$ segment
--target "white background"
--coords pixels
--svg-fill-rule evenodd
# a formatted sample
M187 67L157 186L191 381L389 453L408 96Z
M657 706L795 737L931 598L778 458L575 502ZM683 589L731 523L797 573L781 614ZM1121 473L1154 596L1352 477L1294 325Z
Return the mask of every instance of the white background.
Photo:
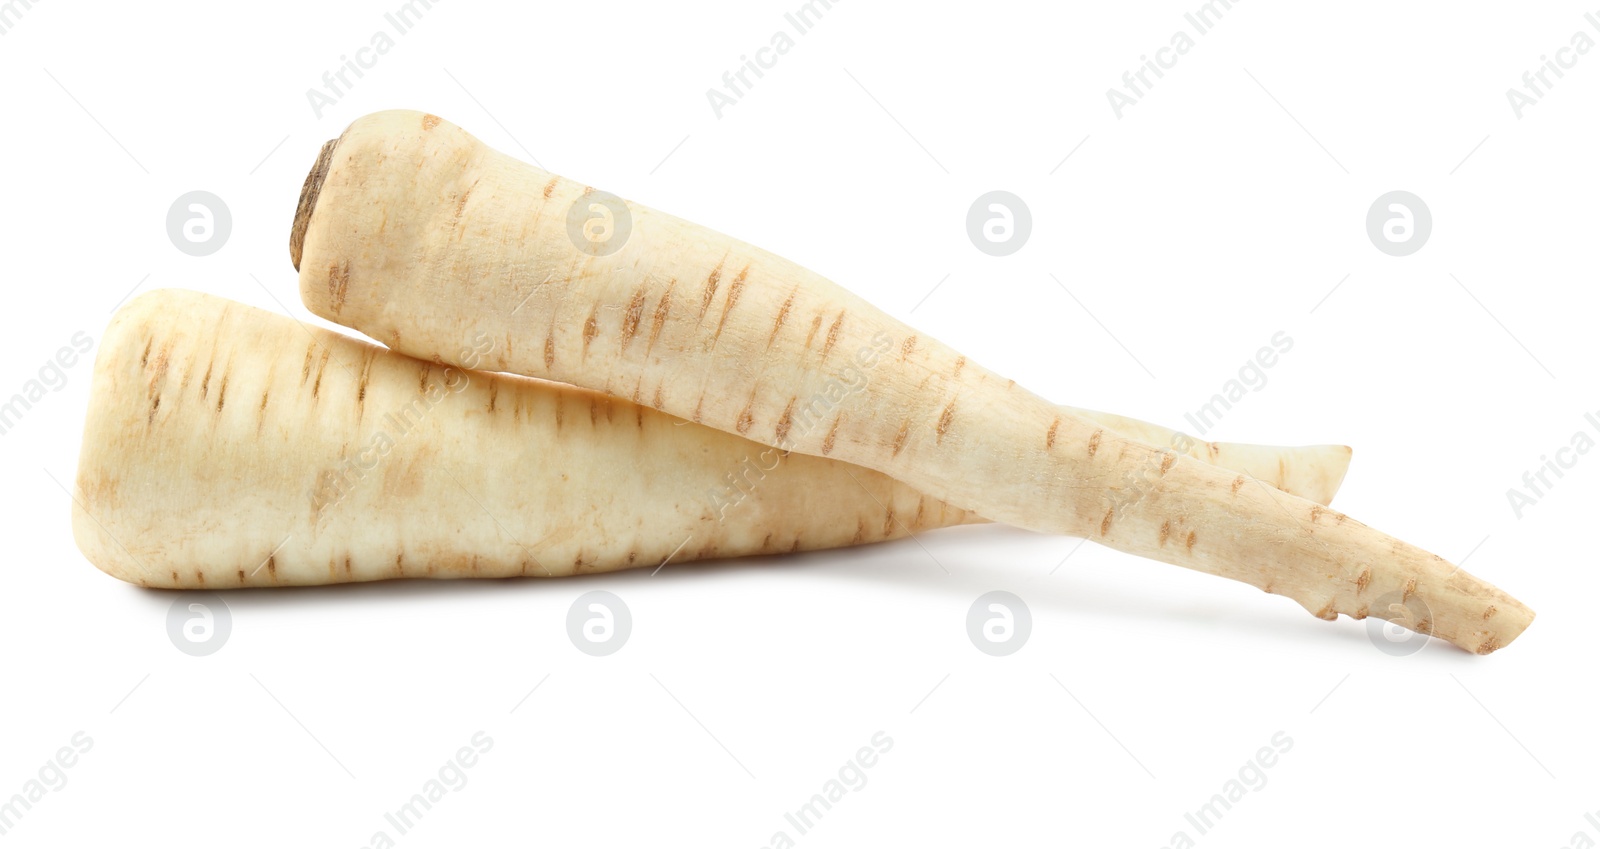
M165 613L179 594L135 589L97 571L71 543L68 493L88 399L88 361L1 438L8 561L0 575L0 800L19 790L79 730L94 746L3 838L7 845L365 845L381 829L403 846L521 844L766 846L781 829L802 846L1042 844L1167 846L1182 829L1198 844L1568 845L1600 804L1592 717L1595 569L1592 539L1600 456L1586 457L1519 520L1505 495L1600 410L1593 384L1599 50L1586 56L1519 120L1504 93L1581 30L1600 40L1582 4L1238 4L1120 121L1105 94L1181 28L1197 1L1129 4L839 4L719 120L705 94L780 29L797 1L698 4L440 2L319 119L305 93L373 37L399 3L96 3L41 0L0 35L7 315L0 397L18 391L77 330L98 336L130 289L195 288L314 321L299 304L286 239L299 187L320 145L361 114L395 106L432 111L546 168L739 236L811 266L1043 396L1179 426L1280 329L1295 348L1208 438L1355 446L1339 509L1469 567L1541 613L1516 644L1483 659L1435 641L1408 658L1379 652L1361 621L1318 622L1285 598L1080 543L1001 528L954 529L855 550L552 581L405 583L226 594L234 631L220 653L194 659L168 642ZM996 659L975 651L963 624L974 599L996 588L1017 593L1033 611L1033 637L1018 654ZM632 641L606 659L578 653L564 632L568 605L593 588L614 591L633 611ZM965 236L967 206L995 188L1016 192L1032 208L1032 239L1013 257L986 257ZM167 239L167 206L195 188L217 193L233 211L232 239L212 257L186 257ZM1363 225L1373 199L1395 188L1417 193L1433 211L1432 239L1406 259L1378 252ZM481 729L494 746L414 830L398 838L385 820ZM785 820L880 730L895 743L854 789L803 837ZM1281 730L1294 745L1207 835L1184 821Z

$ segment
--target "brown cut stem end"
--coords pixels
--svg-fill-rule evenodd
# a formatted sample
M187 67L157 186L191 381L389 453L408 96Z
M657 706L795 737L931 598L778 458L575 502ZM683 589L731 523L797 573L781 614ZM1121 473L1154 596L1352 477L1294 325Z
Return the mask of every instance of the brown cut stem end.
M290 248L292 263L297 272L300 266L304 241L319 194L331 165L333 154L340 139L333 139L323 145L315 164L305 180L299 199L291 233Z

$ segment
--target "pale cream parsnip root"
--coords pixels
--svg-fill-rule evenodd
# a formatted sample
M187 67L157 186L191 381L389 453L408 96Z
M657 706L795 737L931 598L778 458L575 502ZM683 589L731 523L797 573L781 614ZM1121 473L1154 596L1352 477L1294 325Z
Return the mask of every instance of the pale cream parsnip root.
M615 251L595 250L574 235L570 213L606 199L589 188L492 150L458 127L432 115L397 110L361 118L325 148L305 187L291 240L304 302L318 315L359 330L413 356L452 363L465 342L483 334L495 342L483 365L602 391L762 443L869 467L988 518L1041 532L1084 536L1120 550L1231 578L1292 599L1320 618L1380 616L1483 654L1514 640L1534 618L1529 607L1442 559L1311 501L1278 491L1246 476L1140 442L1051 404L892 317L818 274L736 239L634 203L621 208L631 233Z
M874 471L773 449L588 390L416 360L361 341L220 298L178 290L145 293L117 313L100 342L78 475L73 531L86 558L112 575L144 586L190 588L323 584L396 578L559 576L706 558L819 549L895 538L924 529L979 520ZM733 493L727 476L742 475L750 494L738 503L714 506L710 491Z

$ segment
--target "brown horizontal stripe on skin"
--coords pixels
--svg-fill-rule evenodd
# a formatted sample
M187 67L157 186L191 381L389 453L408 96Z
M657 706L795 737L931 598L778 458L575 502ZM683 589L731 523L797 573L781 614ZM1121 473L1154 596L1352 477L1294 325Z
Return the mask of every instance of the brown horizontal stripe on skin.
M464 210L472 192L479 181L475 180L473 184L466 189L459 197L456 207L452 224L452 229L458 227L460 220L464 214Z
M160 350L157 355L154 369L149 382L148 393L154 395L164 388L165 379L170 363L170 344L165 344Z
M767 343L767 349L771 349L781 329L785 323L791 309L795 296L793 291L781 307L777 315Z
M955 405L954 400L943 410L936 426L936 444L941 444L944 436L952 423Z
M718 288L723 265L721 261L708 275L702 296L698 320L703 321Z
M820 353L825 360L832 348L836 343L840 334L845 316L845 312L841 311L830 327L825 341Z
M713 340L720 339L728 317L736 306L745 283L749 269L747 264L735 277L731 283Z
M646 356L650 353L662 331L670 311L672 292L676 282L676 278L670 279L653 315L652 326L646 349Z
M642 318L648 284L640 286L629 303L624 314L621 330L621 348L625 350L638 331L639 326Z
M183 370L178 392L180 396L186 392L187 387L195 372L194 365L195 361L192 354L185 364L186 366Z
M586 357L590 344L598 333L598 306L590 314L583 325L582 332L582 347L583 355Z
M779 421L775 428L775 441L781 445L784 443L792 425L792 415L794 403L794 399L791 398L780 417Z
M909 435L910 421L905 419L902 423L894 439L892 446L892 456L897 456L903 448Z
M348 261L341 264L336 261L329 264L328 273L328 287L330 308L335 314L340 313L346 300L350 281L350 265Z
M312 397L314 401L319 398L320 387L327 360L327 355L325 350L323 358L319 364L312 388Z
M802 349L806 350L810 349L817 332L820 328L824 316L819 312L814 318Z
M364 404L367 388L370 382L371 370L376 358L372 350L363 354L363 362L358 382L358 422L360 418L360 405Z

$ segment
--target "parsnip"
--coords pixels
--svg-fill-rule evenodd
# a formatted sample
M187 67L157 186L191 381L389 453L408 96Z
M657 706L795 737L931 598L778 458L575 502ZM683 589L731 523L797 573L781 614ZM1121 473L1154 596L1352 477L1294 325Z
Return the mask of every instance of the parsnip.
M897 538L924 529L981 521L976 515L935 501L879 473L826 458L792 455L595 392L522 377L475 372L418 361L323 329L305 329L286 317L198 293L161 289L135 299L116 315L100 343L80 464L73 533L86 557L111 575L146 586L191 588L334 583L404 577L489 577L574 574L705 558L820 548ZM482 356L485 339L463 357Z
M451 362L465 341L483 334L496 342L484 365L600 390L763 443L869 467L989 518L1038 531L1084 536L1121 550L1251 583L1294 600L1320 618L1380 616L1484 654L1507 644L1526 628L1534 613L1517 600L1439 558L1310 501L1252 482L1247 477L1129 439L1054 406L891 317L823 277L748 244L636 204L626 205L632 233L618 251L580 250L569 230L569 212L593 190L500 154L439 117L398 110L364 117L326 147L306 183L290 242L304 301L313 311L418 357Z

